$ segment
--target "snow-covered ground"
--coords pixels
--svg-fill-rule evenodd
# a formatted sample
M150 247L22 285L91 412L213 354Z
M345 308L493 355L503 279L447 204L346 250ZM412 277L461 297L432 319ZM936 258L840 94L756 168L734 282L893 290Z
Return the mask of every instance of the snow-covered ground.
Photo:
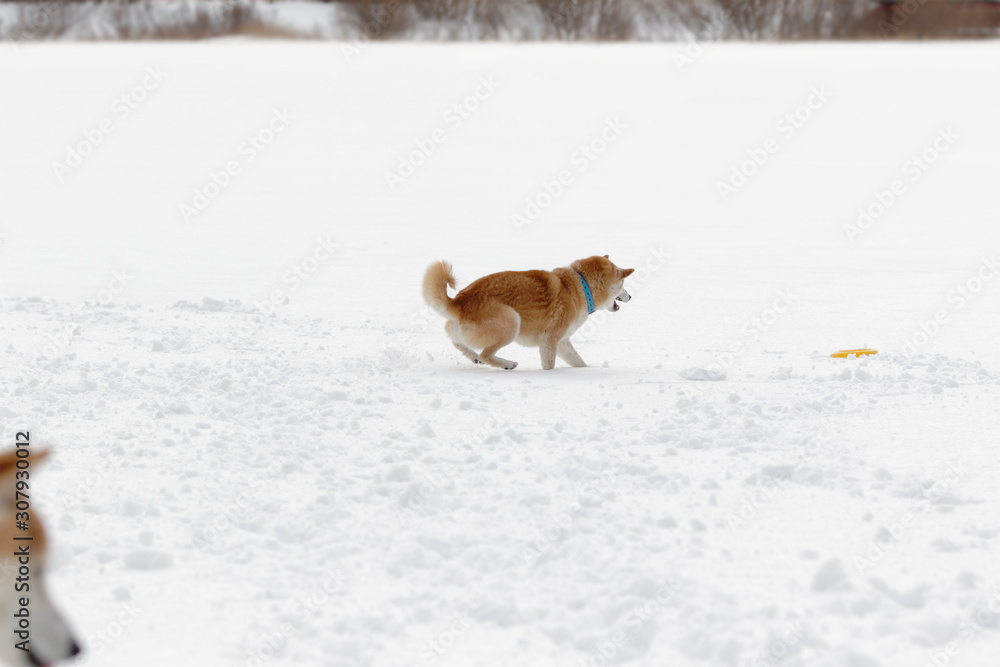
M5 447L25 428L57 454L39 480L38 501L53 534L52 587L86 644L92 665L567 665L993 666L1000 647L998 395L1000 104L1000 53L993 44L616 46L346 45L228 41L193 44L24 44L0 50L0 286L0 416ZM614 315L597 313L576 340L589 368L541 372L537 350L513 346L502 354L521 363L510 373L471 365L454 350L418 295L422 271L432 259L452 260L461 284L501 269L550 268L605 252L638 272L626 282L633 299ZM830 359L835 350L868 345L881 351L868 359Z

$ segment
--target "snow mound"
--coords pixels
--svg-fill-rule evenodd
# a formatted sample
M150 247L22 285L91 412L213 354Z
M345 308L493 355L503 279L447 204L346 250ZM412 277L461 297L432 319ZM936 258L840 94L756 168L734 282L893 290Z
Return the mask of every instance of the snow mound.
M678 375L684 379L694 381L721 381L726 380L727 376L724 371L703 367L692 367L679 371Z

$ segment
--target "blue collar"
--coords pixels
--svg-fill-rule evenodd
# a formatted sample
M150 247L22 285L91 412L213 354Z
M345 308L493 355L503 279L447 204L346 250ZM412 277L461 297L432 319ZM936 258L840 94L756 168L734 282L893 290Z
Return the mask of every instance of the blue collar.
M592 294L588 284L582 274L578 273L586 299L587 300L588 314L593 314L595 311L594 303Z

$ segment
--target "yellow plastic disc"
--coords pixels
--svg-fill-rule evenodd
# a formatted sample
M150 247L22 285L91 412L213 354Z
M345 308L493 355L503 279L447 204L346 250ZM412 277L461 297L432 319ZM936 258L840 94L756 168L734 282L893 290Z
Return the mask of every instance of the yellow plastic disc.
M853 355L857 358L861 356L877 354L877 350L869 348L861 348L863 349L841 350L830 355L832 358L846 358Z

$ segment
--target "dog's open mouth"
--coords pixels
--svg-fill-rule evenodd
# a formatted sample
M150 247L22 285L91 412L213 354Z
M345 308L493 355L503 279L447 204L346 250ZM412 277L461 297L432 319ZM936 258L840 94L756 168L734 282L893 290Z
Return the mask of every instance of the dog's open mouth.
M41 660L33 653L29 649L28 656L29 662L33 665L40 667L50 667L50 663Z
M631 297L625 290L621 290L612 302L611 306L606 309L612 312L616 312L620 309L619 302L625 303L630 301Z

